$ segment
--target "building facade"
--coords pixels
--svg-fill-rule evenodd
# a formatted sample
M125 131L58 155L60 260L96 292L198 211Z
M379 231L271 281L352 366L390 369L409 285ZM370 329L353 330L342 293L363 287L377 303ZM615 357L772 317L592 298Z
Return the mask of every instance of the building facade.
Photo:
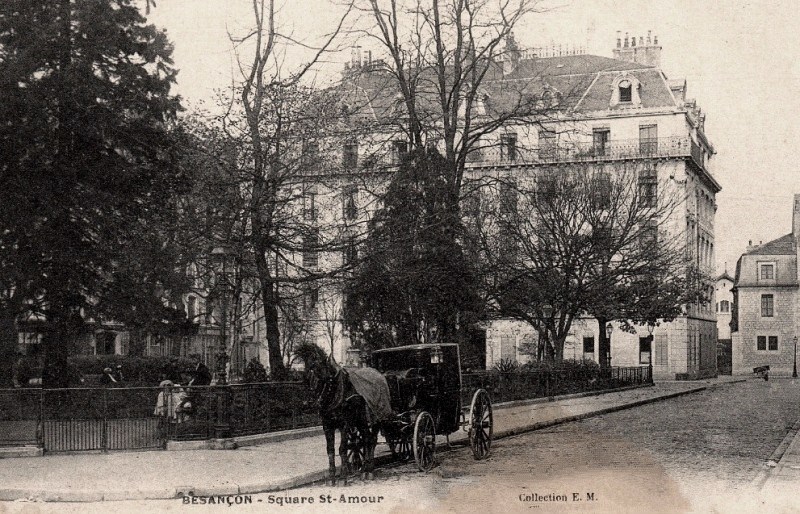
M551 108L549 117L532 122L516 121L483 136L466 163L465 179L477 182L489 176L523 180L569 167L604 169L620 165L636 168L655 194L671 194L678 206L664 223L671 237L683 238L686 264L712 277L715 256L714 241L715 195L722 189L712 173L714 150L705 133L705 114L688 95L686 81L668 79L659 66L662 47L650 37L618 39L612 58L574 54L543 57L532 51L506 56L478 99L474 110L477 116L491 116L493 102L503 102L503 84L522 84L540 107ZM656 326L652 332L643 326L633 335L611 324L611 365L635 366L652 364L655 378L691 378L715 375L717 330L713 280L708 283L710 302L686 306L684 317ZM386 175L374 174L372 187L363 186L364 177L328 172L313 188L315 201L327 197L335 216L342 216L342 222L370 215L379 202L381 181L386 182ZM485 363L488 368L503 360L527 361L533 357L527 351L538 336L528 324L502 319L485 325ZM384 70L358 57L347 67L352 79L353 103L363 102L359 108L374 120L391 111L396 97L376 92L377 84L386 84ZM356 141L350 141L328 158L342 161L337 169L357 169L363 161L374 158L376 145L390 146L389 159L397 159L408 145L398 134L368 134ZM564 358L598 360L599 326L594 319L578 319L567 339ZM318 315L313 337L345 362L350 344L341 327L333 331L336 335L325 345L328 319Z
M787 375L792 374L796 361L796 339L800 320L798 288L798 238L800 234L800 193L794 196L792 232L772 241L755 246L751 244L738 261L733 291L734 301L732 314L731 329L734 374L751 374L754 367L769 366L772 373Z

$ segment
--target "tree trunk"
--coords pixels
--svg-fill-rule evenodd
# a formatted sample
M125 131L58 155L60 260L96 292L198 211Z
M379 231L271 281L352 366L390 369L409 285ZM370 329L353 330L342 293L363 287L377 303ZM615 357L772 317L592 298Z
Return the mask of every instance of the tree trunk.
M13 366L17 359L16 355L18 335L15 316L5 313L0 313L0 387L11 387L13 383Z
M599 327L599 333L598 356L600 367L605 368L610 367L610 362L611 350L610 339L606 336L606 332L605 328L608 320L599 316L597 319Z

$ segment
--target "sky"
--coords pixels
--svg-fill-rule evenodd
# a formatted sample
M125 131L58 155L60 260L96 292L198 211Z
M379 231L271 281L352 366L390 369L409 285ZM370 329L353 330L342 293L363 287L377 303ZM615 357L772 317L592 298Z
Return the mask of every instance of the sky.
M717 151L709 166L723 189L717 196L715 235L718 274L726 269L733 275L738 257L745 251L749 240L766 242L791 232L793 193L800 193L800 169L791 148L800 148L800 94L800 39L797 35L797 0L545 0L546 12L534 14L520 24L514 34L522 47L558 45L587 47L587 53L611 57L617 31L646 36L650 29L662 45L662 67L668 78L686 78L688 98L695 98L706 115L706 133ZM213 102L215 90L225 89L238 74L229 34L244 35L252 24L252 0L158 0L148 19L165 30L175 46L174 61L179 70L177 90L190 110ZM336 24L340 10L331 0L287 0L278 15L281 28L298 39L313 44ZM331 59L328 69L339 70L350 55L345 51Z

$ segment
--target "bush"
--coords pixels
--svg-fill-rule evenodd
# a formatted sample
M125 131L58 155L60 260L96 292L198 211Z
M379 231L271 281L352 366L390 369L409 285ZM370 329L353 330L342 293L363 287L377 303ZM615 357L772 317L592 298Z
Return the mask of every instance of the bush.
M174 358L179 371L183 374L189 375L194 366L191 359L178 357L156 356L143 357L120 355L77 355L69 358L69 362L82 376L89 375L102 375L103 369L107 367L115 369L117 365L121 365L125 386L157 386L162 379L162 375L169 364Z
M266 382L268 379L267 371L261 362L255 358L252 358L247 364L244 371L243 380L244 383L257 383Z

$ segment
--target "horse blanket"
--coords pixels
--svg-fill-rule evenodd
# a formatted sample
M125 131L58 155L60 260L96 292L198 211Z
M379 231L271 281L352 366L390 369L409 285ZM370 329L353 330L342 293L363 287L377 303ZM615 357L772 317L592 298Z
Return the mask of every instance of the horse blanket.
M365 399L370 412L376 421L385 421L393 418L394 414L391 407L389 387L385 378L381 373L372 368L348 368L347 373L351 383L356 392Z

